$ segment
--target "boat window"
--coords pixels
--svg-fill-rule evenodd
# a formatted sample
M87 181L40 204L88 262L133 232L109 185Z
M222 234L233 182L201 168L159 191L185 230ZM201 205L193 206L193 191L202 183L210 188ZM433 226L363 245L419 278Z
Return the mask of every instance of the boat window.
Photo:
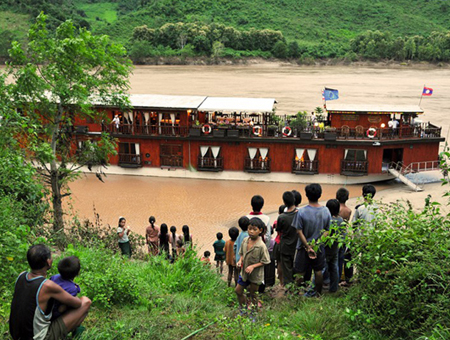
M119 153L122 154L139 154L139 143L119 143Z
M345 160L354 161L366 161L367 159L367 152L366 150L350 149L346 149L344 158Z
M220 146L200 146L200 153L201 157L210 158L215 158L219 157L221 148Z
M316 159L317 153L317 149L295 149L296 153L295 155L295 159L298 161L313 161Z

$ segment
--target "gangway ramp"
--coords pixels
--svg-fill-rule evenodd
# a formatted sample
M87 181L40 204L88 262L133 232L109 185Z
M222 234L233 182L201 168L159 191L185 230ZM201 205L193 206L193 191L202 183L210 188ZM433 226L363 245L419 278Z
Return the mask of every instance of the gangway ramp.
M421 188L416 184L411 181L398 171L395 169L391 168L387 170L394 176L417 192L418 191L423 191L423 189Z

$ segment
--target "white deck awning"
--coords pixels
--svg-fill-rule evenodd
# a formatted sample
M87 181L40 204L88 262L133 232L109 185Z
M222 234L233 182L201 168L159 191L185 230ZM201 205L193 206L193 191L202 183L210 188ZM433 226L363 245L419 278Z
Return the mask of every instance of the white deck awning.
M196 110L207 97L205 96L186 96L164 95L142 94L131 94L130 97L131 106L135 108L158 109L191 109Z
M343 113L353 113L382 114L396 114L411 113L422 114L425 112L417 105L398 105L368 104L343 104L326 102L326 109L328 112Z
M207 97L205 101L202 103L198 109L200 111L209 111L207 112L215 111L238 112L271 112L276 101L274 98L249 98L227 97Z

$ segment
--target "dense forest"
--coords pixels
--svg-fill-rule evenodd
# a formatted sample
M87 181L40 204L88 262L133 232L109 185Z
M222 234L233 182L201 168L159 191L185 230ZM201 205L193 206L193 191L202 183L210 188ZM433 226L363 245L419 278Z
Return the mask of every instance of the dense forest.
M450 60L450 4L446 1L433 1L345 0L338 2L327 0L318 2L311 0L262 0L257 3L247 0L179 0L36 0L4 0L0 6L0 56L5 57L12 40L25 41L28 27L41 10L49 15L49 28L53 29L66 19L72 19L75 25L87 28L95 33L111 35L113 41L123 43L135 63L144 62L150 57L206 57L211 59L253 57L289 59L301 62L315 59L330 58L350 60L412 60L438 62Z

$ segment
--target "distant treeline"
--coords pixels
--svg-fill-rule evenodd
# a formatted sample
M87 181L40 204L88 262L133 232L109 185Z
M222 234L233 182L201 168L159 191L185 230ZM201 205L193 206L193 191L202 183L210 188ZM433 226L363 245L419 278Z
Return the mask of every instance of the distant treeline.
M429 36L395 37L390 32L367 31L358 35L347 43L329 41L316 43L301 41L295 41L287 42L281 31L251 29L247 31L242 31L235 28L220 24L182 23L168 23L156 29L140 26L134 28L133 35L133 42L130 49L130 56L137 62L146 57L182 55L187 56L236 57L256 56L266 58L274 57L282 59L310 59L331 58L346 59L351 61L360 60L394 60L398 61L411 60L436 62L441 61L446 62L450 61L450 32L432 32Z
M395 37L391 34L378 31L368 31L354 38L350 43L351 50L359 57L366 59L392 59L400 61L406 60L433 61L450 61L450 31L446 32L433 32L427 37L417 35L410 37Z
M161 45L175 50L178 49L182 50L188 45L192 46L195 52L202 54L210 55L214 53L214 48L220 44L223 48L230 48L236 50L248 50L253 51L257 50L264 51L272 51L277 42L286 42L283 34L279 31L267 29L262 30L252 29L245 31L241 31L234 28L220 24L184 23L167 23L158 29L154 29L143 26L136 27L133 32L133 41L146 41L155 47Z

